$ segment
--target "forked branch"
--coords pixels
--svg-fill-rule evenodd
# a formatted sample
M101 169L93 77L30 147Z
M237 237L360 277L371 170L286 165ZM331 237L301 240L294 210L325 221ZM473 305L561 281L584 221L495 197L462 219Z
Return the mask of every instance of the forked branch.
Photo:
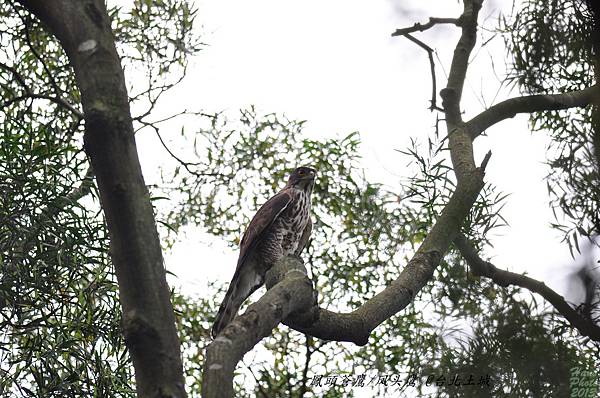
M436 25L441 24L452 24L460 27L462 22L462 18L446 18L430 17L428 22L424 24L419 23L415 23L413 26L405 28L400 28L393 32L391 36L400 36L416 32L422 32L431 28Z
M231 396L233 369L243 354L249 350L275 327L280 320L297 330L325 340L350 341L360 345L366 344L370 333L379 325L405 308L431 279L436 268L458 233L463 220L468 214L483 186L484 167L477 167L474 162L471 139L464 130L456 132L449 129L449 147L457 180L456 189L421 245L396 280L392 281L385 289L364 303L352 313L340 314L318 308L312 299L312 289L304 289L302 295L303 307L299 307L300 293L288 293L284 302L279 303L280 297L274 290L281 284L277 284L255 304L251 305L245 314L234 319L208 347L204 371L203 395L207 397L218 396ZM465 0L465 20L472 24L468 29L464 28L458 46L470 45L467 51L455 51L465 58L465 62L453 62L450 76L464 76L469 53L474 41L477 17L481 0ZM460 94L462 83L449 80L448 89ZM300 285L309 285L295 280L288 288L293 289ZM459 95L453 98L458 108ZM255 305L260 305L261 310L257 311ZM269 272L274 273L278 266Z
M397 278L383 290L350 313L336 313L317 307L312 288L301 263L285 258L268 272L267 292L259 301L251 305L246 313L234 319L208 347L204 371L203 395L207 397L225 397L233 395L232 380L235 367L242 356L281 322L300 332L325 340L348 341L360 345L366 344L371 333L376 327L405 308L431 279L437 266L453 242L461 243L460 228L482 188L485 168L490 158L490 152L486 155L480 167L476 166L473 154L473 131L500 121L516 109L531 109L505 105L493 107L468 123L463 122L460 110L460 104L471 52L476 42L477 19L483 0L464 0L464 12L459 19L431 19L428 24L397 30L393 36L403 35L427 50L431 54L432 50L422 46L409 33L425 30L439 23L451 23L461 27L461 35L455 49L446 87L441 92L448 136L448 146L457 183L455 190L419 248ZM541 283L520 275L512 275L474 257L467 247L464 251L480 270L481 275L488 275L501 283L512 283L529 288L547 297L578 329L583 328L589 336L596 336L597 330L583 324L581 318L561 297ZM572 106L582 106L587 102L571 98ZM544 95L540 100L547 105L551 99Z

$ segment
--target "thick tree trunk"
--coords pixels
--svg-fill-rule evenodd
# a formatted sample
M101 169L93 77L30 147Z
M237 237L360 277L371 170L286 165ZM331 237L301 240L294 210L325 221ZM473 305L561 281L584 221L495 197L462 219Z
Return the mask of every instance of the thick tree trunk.
M185 393L179 342L153 211L138 159L123 70L118 56L104 0L18 0L44 23L59 40L66 52L74 69L81 94L85 120L85 150L91 161L100 192L100 197L110 234L111 254L117 276L123 313L123 324L125 339L135 367L137 391L139 397L184 397Z

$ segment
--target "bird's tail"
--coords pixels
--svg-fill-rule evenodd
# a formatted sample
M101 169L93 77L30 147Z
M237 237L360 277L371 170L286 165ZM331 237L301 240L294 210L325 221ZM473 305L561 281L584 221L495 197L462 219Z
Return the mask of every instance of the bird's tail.
M219 310L211 330L211 336L214 338L231 322L236 315L241 305L241 301L235 299L235 297L239 296L236 291L238 290L236 281L232 281L223 301L220 306Z
M248 267L233 277L227 292L218 312L211 331L211 335L214 339L236 316L240 307L246 298L260 286L263 278Z

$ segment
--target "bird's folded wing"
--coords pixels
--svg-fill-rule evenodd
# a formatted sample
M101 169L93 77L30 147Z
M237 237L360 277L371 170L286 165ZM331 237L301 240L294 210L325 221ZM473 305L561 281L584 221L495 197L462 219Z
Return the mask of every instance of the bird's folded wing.
M285 211L292 201L292 194L286 190L283 190L268 200L257 212L249 224L244 234L240 244L240 253L237 265L236 274L251 252L264 238L269 228L281 214Z

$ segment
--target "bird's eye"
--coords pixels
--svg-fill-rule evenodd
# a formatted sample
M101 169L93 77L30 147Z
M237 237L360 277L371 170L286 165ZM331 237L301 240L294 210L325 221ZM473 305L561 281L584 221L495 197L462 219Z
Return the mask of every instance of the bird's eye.
M299 175L304 175L305 172L302 170L300 170L299 173Z

